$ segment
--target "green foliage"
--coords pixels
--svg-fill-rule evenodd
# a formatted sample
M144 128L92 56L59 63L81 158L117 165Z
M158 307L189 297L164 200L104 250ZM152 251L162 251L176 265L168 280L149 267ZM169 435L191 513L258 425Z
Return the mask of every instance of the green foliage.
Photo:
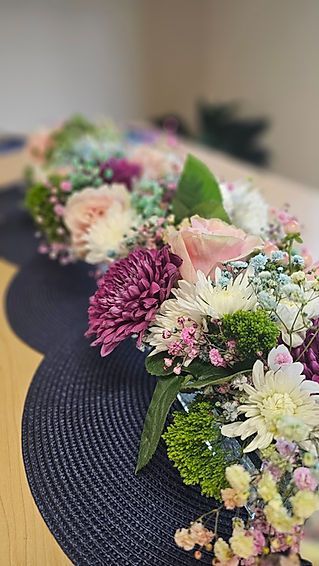
M190 217L197 214L205 218L217 218L229 222L229 218L223 206L223 202L219 186L214 176L205 164L190 154L186 161L172 204L172 208L177 223L181 222L184 218Z
M72 151L73 144L84 135L93 135L97 130L96 126L80 114L76 114L65 122L61 128L55 131L52 135L52 143L46 155L48 162L56 160L57 153L66 154Z
M222 320L223 326L223 332L226 340L236 340L236 349L241 358L247 360L255 359L260 352L265 356L272 348L276 346L279 334L279 330L277 326L271 319L269 314L265 311L261 310L256 311L238 311L232 314L225 315Z
M142 469L149 462L156 450L160 437L162 433L167 415L170 408L182 387L185 377L179 376L175 376L169 379L159 378L146 415L143 431L141 438L137 465L136 468L136 473Z
M184 373L188 375L188 381L183 382L183 390L191 390L204 388L210 385L215 385L232 380L236 375L241 373L250 369L250 364L237 364L231 368L216 367L211 364L196 357L187 368L182 368ZM165 368L164 359L168 353L164 352L161 352L154 355L149 355L146 359L145 363L148 373L161 377L171 377L173 373L174 368L182 363L182 358L177 357L169 368Z
M27 191L25 199L25 204L30 213L35 221L39 226L40 230L45 234L49 242L55 241L56 242L63 241L64 237L59 234L58 228L63 227L64 229L63 221L54 212L54 205L50 201L51 192L45 185L38 183L33 186ZM56 176L54 180L59 187L59 182ZM40 224L39 220L40 216L42 220Z
M190 408L189 413L179 411L174 413L174 421L163 435L167 445L168 456L173 461L186 485L199 485L204 495L220 499L220 490L226 486L225 475L225 469L229 464L227 454L221 444L221 434L212 411L211 404L207 401L195 401ZM207 442L211 445L212 449L207 446Z

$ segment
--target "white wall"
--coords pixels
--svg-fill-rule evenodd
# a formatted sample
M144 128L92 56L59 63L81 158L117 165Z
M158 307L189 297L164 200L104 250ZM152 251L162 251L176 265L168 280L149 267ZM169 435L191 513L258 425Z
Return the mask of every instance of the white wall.
M140 0L0 0L0 128L19 131L30 130L41 125L55 122L75 111L80 111L89 115L104 114L123 119L141 117L143 104L142 77Z
M201 97L214 102L238 99L243 102L243 113L264 115L272 119L272 127L265 141L273 151L272 168L277 172L319 187L319 0L0 0L0 128L19 131L30 130L42 124L53 123L75 111L80 111L92 116L102 114L125 120L176 111L185 116L195 127L195 103Z
M160 0L145 0L149 21L154 23L146 32L146 44L153 55L149 60L149 69L154 68L153 80L148 86L148 110L153 113L175 110L185 114L194 125L195 101L202 97L213 102L239 100L243 102L243 113L264 115L272 119L272 127L265 141L273 151L272 167L275 171L319 187L319 0Z

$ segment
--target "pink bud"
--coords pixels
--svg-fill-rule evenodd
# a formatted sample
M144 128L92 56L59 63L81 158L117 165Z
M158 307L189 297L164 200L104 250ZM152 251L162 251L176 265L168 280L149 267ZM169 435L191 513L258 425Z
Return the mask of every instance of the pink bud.
M300 225L298 221L294 220L290 220L289 222L284 225L284 230L287 235L292 234L299 234L301 231Z
M67 180L60 182L60 187L62 191L66 192L70 192L72 188L72 185L70 181L65 181Z
M56 204L54 207L54 211L57 216L63 216L64 214L64 206L60 204Z

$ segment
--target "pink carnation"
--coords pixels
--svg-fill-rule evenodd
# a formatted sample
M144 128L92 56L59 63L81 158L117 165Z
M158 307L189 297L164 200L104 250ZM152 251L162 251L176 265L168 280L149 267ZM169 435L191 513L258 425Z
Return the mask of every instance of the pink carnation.
M141 344L144 333L153 320L160 305L169 297L171 290L179 275L180 258L170 252L167 245L160 250L139 248L130 253L126 258L114 262L98 283L98 289L95 294L90 300L89 315L89 327L86 336L97 335L96 339L92 345L101 345L101 355L105 356L111 353L119 343L134 334L138 335L138 344Z

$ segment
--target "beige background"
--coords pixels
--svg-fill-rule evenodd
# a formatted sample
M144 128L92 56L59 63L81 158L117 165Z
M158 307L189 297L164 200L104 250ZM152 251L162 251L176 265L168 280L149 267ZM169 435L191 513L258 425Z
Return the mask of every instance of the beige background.
M318 146L319 132L319 0L160 0L21 0L0 0L0 74L1 78L0 129L29 130L48 122L54 123L74 111L82 111L90 115L105 113L121 119L140 118L168 111L178 111L194 124L195 103L201 96L212 102L242 100L244 114L264 115L272 119L272 128L266 140L273 153L272 170L319 188Z

